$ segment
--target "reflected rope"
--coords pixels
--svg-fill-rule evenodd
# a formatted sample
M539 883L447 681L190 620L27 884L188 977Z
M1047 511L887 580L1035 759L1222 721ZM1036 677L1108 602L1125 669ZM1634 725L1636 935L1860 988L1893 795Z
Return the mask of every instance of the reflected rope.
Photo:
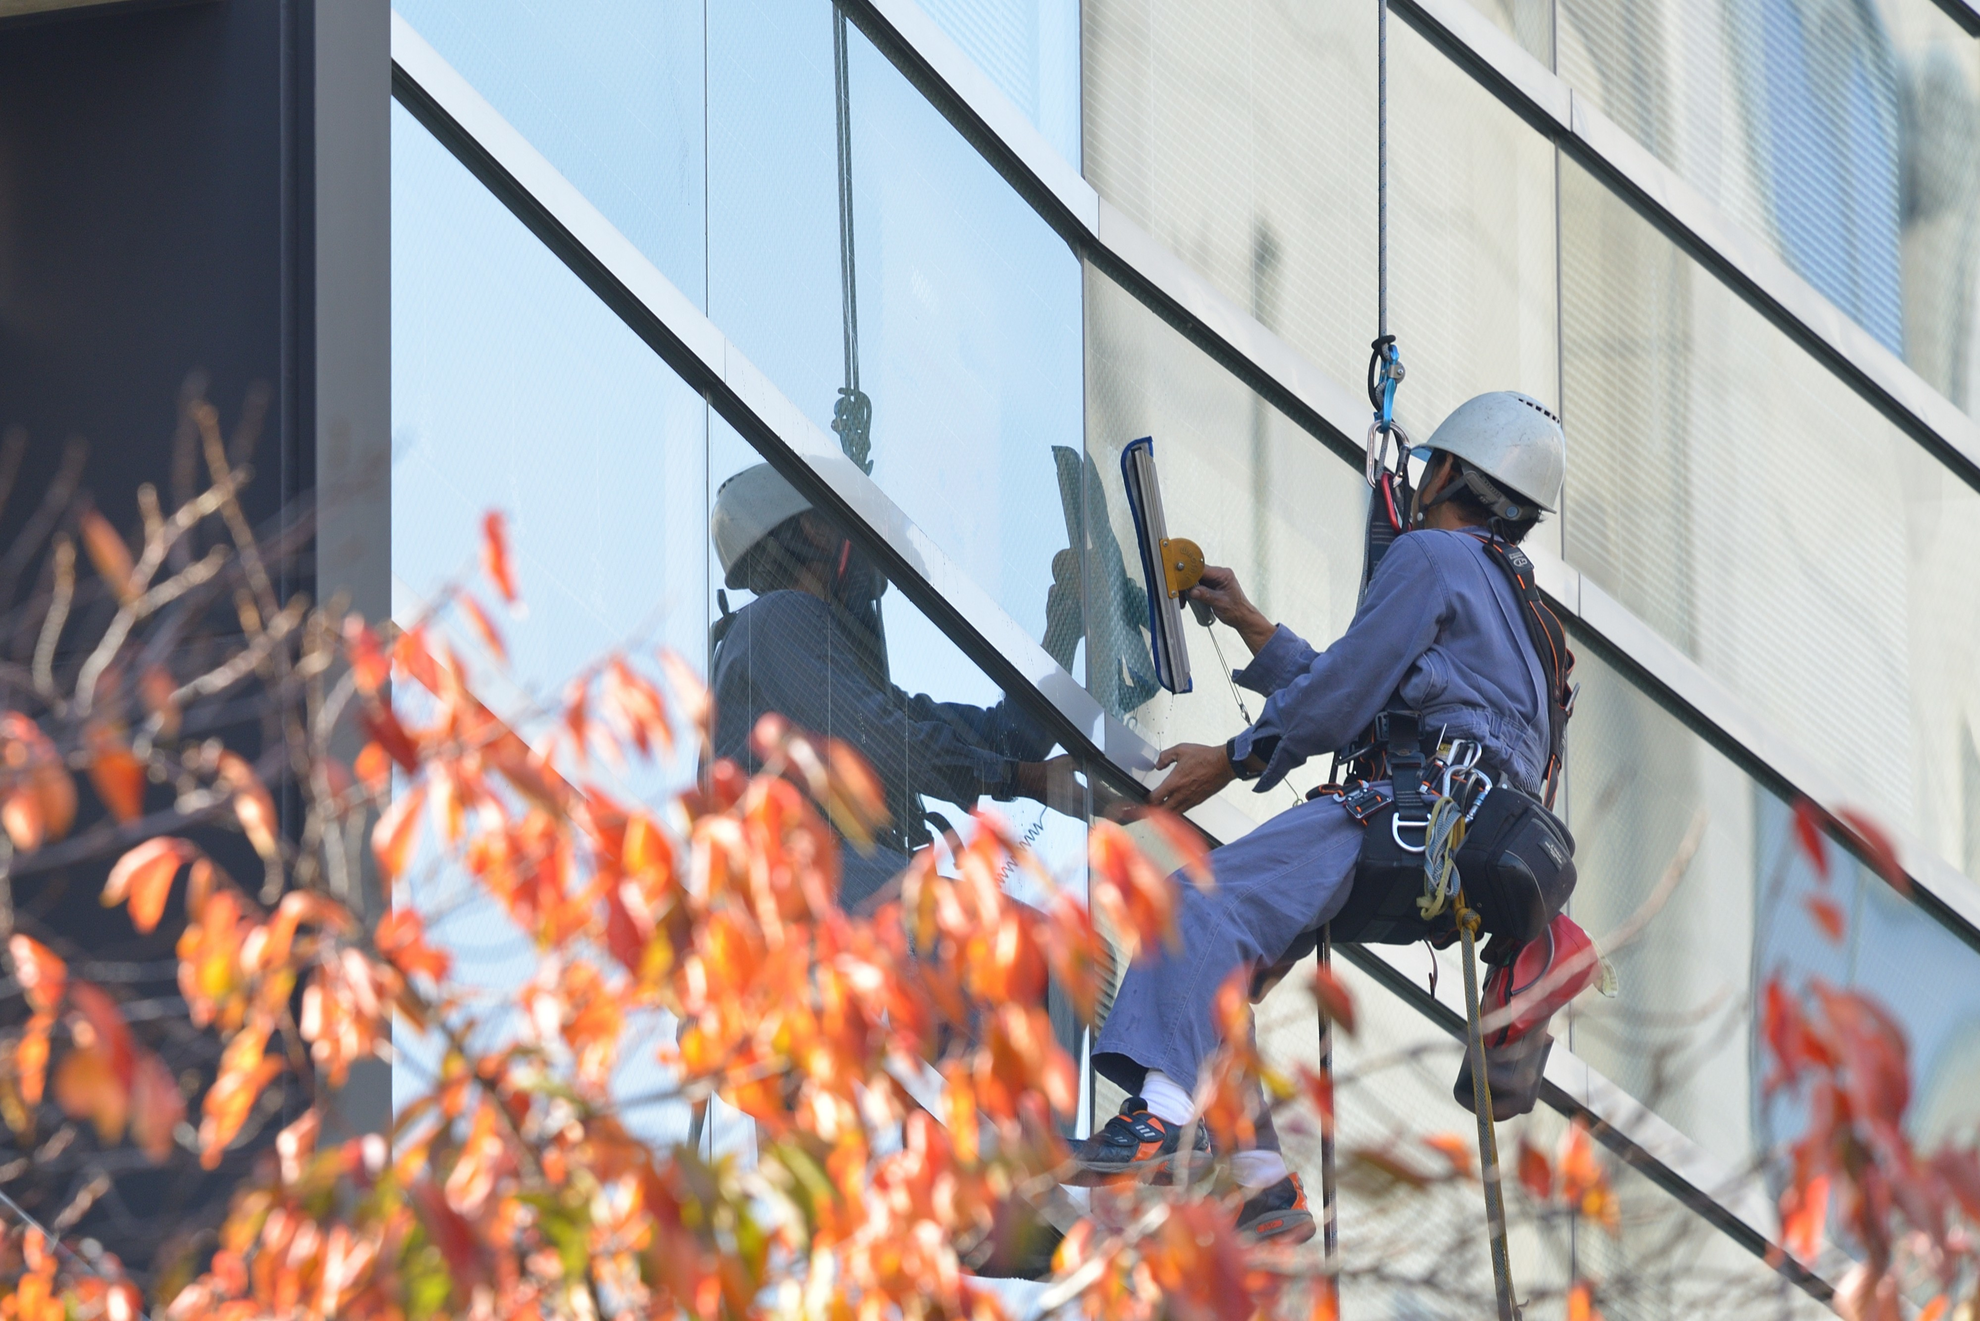
M856 266L851 165L851 113L849 89L849 44L848 21L842 7L834 5L835 108L844 357L844 380L833 409L832 430L838 434L843 453L862 471L870 475L874 466L870 454L871 401L860 388L856 287Z

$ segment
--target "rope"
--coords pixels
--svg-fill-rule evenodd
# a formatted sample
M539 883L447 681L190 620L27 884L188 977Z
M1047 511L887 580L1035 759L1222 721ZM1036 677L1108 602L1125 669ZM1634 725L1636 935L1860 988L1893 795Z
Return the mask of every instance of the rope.
M1378 341L1388 337L1388 211L1387 35L1388 6L1387 0L1378 0Z
M838 435L845 455L869 476L874 466L870 454L871 401L860 388L856 288L856 265L851 164L851 114L849 84L849 25L843 8L834 5L835 104L844 359L844 382L834 406L832 428Z

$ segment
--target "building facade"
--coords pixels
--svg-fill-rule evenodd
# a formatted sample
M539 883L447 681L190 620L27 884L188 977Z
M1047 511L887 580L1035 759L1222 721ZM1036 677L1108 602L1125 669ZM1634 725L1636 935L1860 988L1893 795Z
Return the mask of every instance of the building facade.
M547 707L573 669L612 647L666 647L715 666L711 630L751 600L719 564L708 522L726 480L767 462L884 574L876 674L898 711L825 703L827 732L874 739L910 848L930 844L985 799L1076 884L1090 815L1153 779L1154 753L1175 741L1220 742L1247 723L1226 671L1235 636L1189 626L1196 690L1178 697L1154 684L1119 454L1153 435L1171 528L1235 569L1257 602L1318 643L1347 625L1361 571L1365 360L1377 315L1378 118L1387 115L1388 316L1409 368L1397 411L1418 438L1471 394L1510 387L1559 406L1570 448L1564 506L1529 541L1581 659L1563 799L1581 870L1573 915L1596 936L1642 927L1614 956L1619 994L1584 997L1561 1018L1542 1109L1501 1136L1546 1145L1581 1118L1622 1158L1618 1234L1521 1220L1514 1273L1540 1289L1583 1275L1611 1282L1608 1316L1819 1315L1843 1258L1777 1271L1766 1152L1801 1116L1766 1089L1756 992L1775 973L1866 987L1909 1032L1921 1141L1970 1127L1980 1089L1980 233L1980 11L1955 0L1394 0L1386 28L1387 104L1379 103L1376 0L657 0L317 1L304 54L309 396L287 450L313 467L325 542L318 576L406 619L460 567L483 509L508 511L531 614L502 687L519 721ZM1468 1126L1449 1094L1463 994L1455 963L1414 948L1342 952L1366 1025L1340 1052L1342 1149ZM1475 1190L1448 1188L1433 1217L1346 1158L1340 1218L1349 1315L1462 1316L1489 1279ZM1076 793L1032 801L988 763L967 775L930 769L926 748L968 710L1023 726L1005 762L1070 756ZM1901 895L1852 855L1826 880L1792 846L1799 797L1879 822L1911 882ZM1315 766L1269 795L1237 785L1195 815L1214 838L1233 839L1319 781ZM1289 982L1259 1008L1267 1054L1312 1062L1319 1048L1310 1000ZM490 913L449 908L457 950L491 981L527 954ZM750 635L740 663L770 680L814 660L817 642ZM1844 941L1827 939L1805 902L1821 891L1848 911ZM1120 1099L1090 1084L1082 1124ZM744 1125L715 1123L709 1141L747 1146Z

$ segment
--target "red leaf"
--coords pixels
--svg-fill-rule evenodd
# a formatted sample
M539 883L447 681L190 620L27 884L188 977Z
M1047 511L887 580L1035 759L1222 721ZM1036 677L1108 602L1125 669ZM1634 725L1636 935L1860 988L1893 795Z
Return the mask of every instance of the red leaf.
M112 868L101 896L101 903L108 908L129 900L129 913L133 924L140 933L148 933L155 929L162 916L173 881L180 867L197 855L195 847L185 840L172 837L156 837L138 845L126 853Z
M1526 1190L1536 1201L1545 1202L1551 1199L1553 1192L1553 1174L1550 1162L1544 1152L1530 1143L1522 1133L1518 1144L1517 1167L1518 1178Z
M50 1035L56 1018L50 1011L37 1011L31 1017L16 1048L16 1068L22 1099L30 1106L39 1105L43 1097L50 1050Z
M149 1051L139 1053L131 1090L131 1134L134 1141L154 1163L165 1163L174 1149L174 1132L186 1115L185 1100L171 1071L158 1056Z
M1355 1011L1352 995L1327 967L1323 965L1315 968L1312 977L1312 989L1321 1013L1330 1021L1336 1023L1352 1037L1356 1031Z
M1424 1143L1441 1154L1449 1164L1454 1175L1461 1178L1471 1178L1474 1171L1474 1155L1470 1142L1461 1135L1453 1133L1442 1133L1424 1136Z
M510 562L504 516L498 511L489 511L483 519L483 569L506 603L513 606L519 598Z
M416 744L398 720L394 711L389 706L382 705L362 712L358 721L369 737L395 762L408 773L417 771L420 764L420 753Z
M367 697L375 697L390 679L390 664L376 635L359 615L352 614L344 620L345 652L352 669L354 682L359 691Z
M1795 801L1793 824L1796 844L1824 883L1830 878L1830 866L1823 831L1823 819L1820 809L1810 800L1804 797Z
M1868 857L1874 869L1900 894L1910 895L1911 882L1899 859L1893 841L1876 821L1860 811L1844 808L1836 813L1837 818L1848 831L1853 841Z
M1822 895L1811 895L1804 902L1811 916L1828 939L1833 943L1838 943L1842 940L1845 929L1845 915L1839 905Z
M92 755L88 770L92 786L110 814L119 822L130 822L142 815L147 774L145 764L108 730L98 727L86 736L92 749Z

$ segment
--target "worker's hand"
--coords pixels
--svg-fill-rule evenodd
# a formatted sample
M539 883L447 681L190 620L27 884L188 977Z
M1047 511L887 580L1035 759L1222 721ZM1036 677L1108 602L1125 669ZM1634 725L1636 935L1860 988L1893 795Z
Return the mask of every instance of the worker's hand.
M1232 569L1222 566L1205 566L1201 580L1188 593L1189 599L1207 604L1219 619L1238 633L1254 656L1276 632L1275 625L1248 600Z
M1157 758L1156 769L1173 768L1165 779L1151 791L1148 805L1181 814L1214 796L1235 779L1223 747L1184 743L1165 749Z
M1071 817L1083 818L1086 810L1085 786L1078 777L1079 765L1071 755L1064 754L1041 762L1020 763L1017 773L1017 789L1021 795L1039 801L1052 810Z

